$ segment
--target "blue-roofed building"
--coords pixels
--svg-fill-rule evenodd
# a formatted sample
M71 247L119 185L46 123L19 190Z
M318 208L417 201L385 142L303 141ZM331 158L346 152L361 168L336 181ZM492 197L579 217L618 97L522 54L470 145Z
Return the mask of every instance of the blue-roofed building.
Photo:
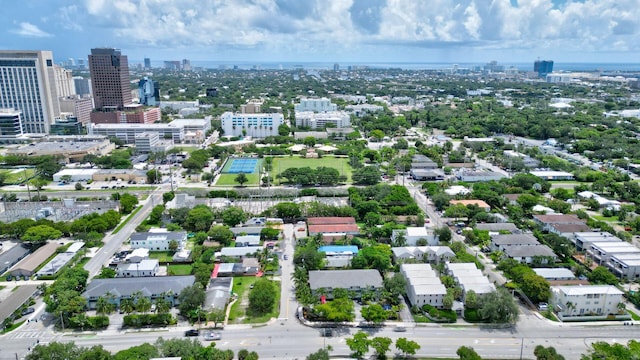
M357 246L349 245L342 246L340 245L328 245L326 246L322 246L317 250L320 252L324 252L326 255L326 267L333 268L341 268L350 267L351 261L357 254L359 250Z

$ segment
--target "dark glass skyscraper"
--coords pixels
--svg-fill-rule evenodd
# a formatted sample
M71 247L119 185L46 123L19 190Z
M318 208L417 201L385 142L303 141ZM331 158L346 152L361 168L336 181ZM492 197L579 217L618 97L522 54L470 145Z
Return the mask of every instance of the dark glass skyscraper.
M548 74L553 72L553 68L554 62L551 60L538 60L534 62L534 72L537 72L539 77L544 77Z
M91 50L89 57L89 65L95 108L99 110L122 110L124 106L132 103L132 98L129 77L128 59L126 55L122 55L120 49L106 48L96 48Z

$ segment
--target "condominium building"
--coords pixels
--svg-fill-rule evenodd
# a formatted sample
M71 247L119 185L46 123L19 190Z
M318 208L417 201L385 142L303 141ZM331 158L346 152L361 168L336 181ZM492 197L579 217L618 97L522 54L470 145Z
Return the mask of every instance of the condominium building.
M278 127L285 122L282 114L276 113L246 114L227 112L221 115L222 128L224 131L224 135L233 136L250 136L256 138L264 138L268 136L278 136Z
M91 119L91 113L93 109L93 100L88 97L81 97L77 95L70 96L64 97L59 98L61 113L71 113L78 121L84 125L88 124Z
M302 98L299 104L295 104L293 109L297 112L304 112L308 111L315 112L329 112L337 110L337 105L332 103L330 99L324 98Z
M53 56L51 51L0 50L0 108L11 108L22 112L23 133L49 133L49 124L60 114L60 108L58 100L58 91L55 80L55 74Z
M562 318L578 316L605 316L611 314L618 314L619 310L618 306L623 300L623 292L619 290L614 286L608 285L575 285L573 286L552 286L550 302Z
M296 126L301 127L308 127L312 129L325 128L328 126L334 128L346 128L351 126L350 117L347 113L335 111L318 113L309 111L303 112L295 112L296 122Z
M91 81L92 80L78 76L73 78L75 87L76 95L83 97L91 95Z
M56 78L55 82L57 87L57 97L66 97L71 96L76 94L75 86L75 82L72 74L72 70L66 69L58 65L54 65L54 73Z

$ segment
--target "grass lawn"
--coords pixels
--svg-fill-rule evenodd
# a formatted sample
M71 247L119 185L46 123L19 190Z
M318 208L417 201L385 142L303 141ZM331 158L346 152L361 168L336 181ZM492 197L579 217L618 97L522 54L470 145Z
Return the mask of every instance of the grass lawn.
M432 321L424 315L422 314L412 314L413 317L415 322L418 323L429 323Z
M616 216L607 217L600 215L594 215L593 218L597 220L602 221L614 223L618 223L619 221L618 217Z
M21 326L27 320L25 320L15 323L7 328L0 332L0 334L5 334Z
M0 169L0 173L6 174L8 176L5 180L5 184L18 184L22 182L25 178L29 179L35 175L35 169Z
M173 261L172 257L174 253L175 252L167 251L154 251L149 253L149 258L152 259L159 259L157 260L161 263L165 262L171 262Z
M342 175L347 175L347 182L351 182L351 178L352 170L347 158L338 158L330 156L324 156L319 159L308 159L297 156L292 157L275 157L273 160L273 167L270 174L274 179L275 185L280 185L280 179L277 179L276 175L290 168L294 168L309 167L314 169L322 166L336 169Z
M636 321L640 320L640 316L632 311L627 310L630 315L631 315L632 319Z
M279 312L280 294L281 292L279 280L273 282L277 289L274 310L270 313L260 317L250 317L245 311L248 306L248 296L251 285L261 278L255 277L242 277L240 278L234 278L233 291L238 296L238 300L233 305L229 314L229 322L237 324L240 323L264 323L273 317L277 317Z
M215 186L241 186L235 180L238 174L224 174L224 173L219 176ZM248 180L249 181L242 186L258 186L258 176L257 172L252 174L245 174Z
M135 209L126 217L124 221L119 224L113 231L112 234L115 234L119 232L129 221L136 213L142 209L142 204Z
M177 275L175 276L184 275L190 275L192 271L192 266L188 264L182 264L178 265L169 265L167 272L168 272L168 275Z

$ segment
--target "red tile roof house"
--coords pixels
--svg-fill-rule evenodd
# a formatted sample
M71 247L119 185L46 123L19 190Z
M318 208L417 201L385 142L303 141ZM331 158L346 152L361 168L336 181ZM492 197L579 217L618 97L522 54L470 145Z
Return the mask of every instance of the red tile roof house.
M325 238L330 241L337 238L341 238L345 236L349 238L359 234L360 232L354 217L314 217L307 219L308 229L309 236L314 236L318 234L322 234L324 239Z

